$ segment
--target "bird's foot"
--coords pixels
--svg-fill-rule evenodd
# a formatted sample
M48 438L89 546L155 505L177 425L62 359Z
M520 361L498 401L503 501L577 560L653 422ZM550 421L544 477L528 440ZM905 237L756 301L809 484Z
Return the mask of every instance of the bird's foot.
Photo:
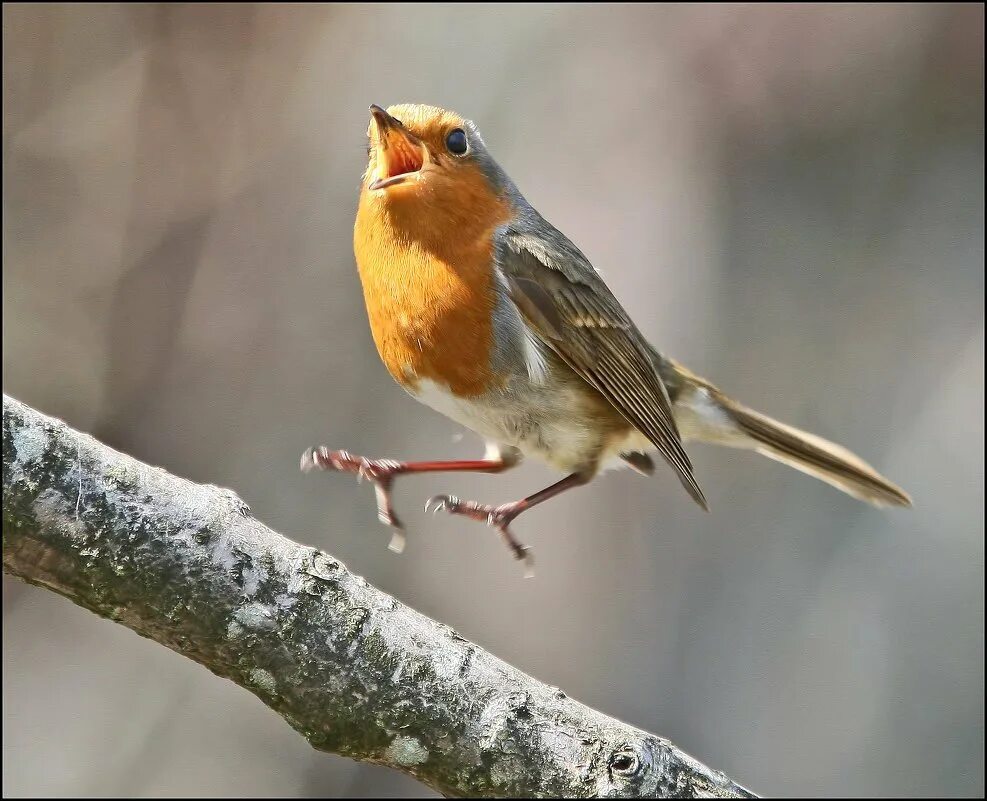
M509 527L510 523L528 506L525 501L513 502L494 507L473 501L466 501L450 495L437 495L429 499L425 505L425 511L435 513L442 511L471 518L484 523L497 530L501 537L516 559L523 562L525 567L525 577L533 577L533 558L529 547L520 543L514 536Z
M404 526L395 513L392 502L391 492L395 476L404 471L404 465L400 462L388 459L371 459L351 454L345 451L330 451L325 445L314 448L310 448L302 454L300 467L303 472L309 472L315 469L351 473L355 474L360 482L365 479L374 484L377 504L378 520L392 529L392 537L388 546L390 550L396 553L404 552L406 540Z

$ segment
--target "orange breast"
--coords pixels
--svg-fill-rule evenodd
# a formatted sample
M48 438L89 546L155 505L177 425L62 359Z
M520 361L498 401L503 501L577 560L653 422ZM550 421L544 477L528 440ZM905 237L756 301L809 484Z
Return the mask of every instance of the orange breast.
M445 386L458 397L473 397L483 393L498 381L491 368L493 341L492 318L497 292L492 266L493 230L507 218L507 205L487 193L475 198L460 198L470 211L469 217L406 196L396 203L363 191L354 234L354 249L374 341L386 368L399 383L412 390L424 378Z

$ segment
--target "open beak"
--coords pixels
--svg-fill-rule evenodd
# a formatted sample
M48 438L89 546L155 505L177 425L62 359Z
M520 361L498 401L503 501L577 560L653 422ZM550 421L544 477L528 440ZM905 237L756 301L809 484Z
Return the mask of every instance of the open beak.
M404 128L401 122L387 113L384 109L376 105L370 105L370 111L372 122L372 145L377 150L377 171L375 179L369 186L370 190L381 189L402 183L415 177L425 164L425 148L420 140Z

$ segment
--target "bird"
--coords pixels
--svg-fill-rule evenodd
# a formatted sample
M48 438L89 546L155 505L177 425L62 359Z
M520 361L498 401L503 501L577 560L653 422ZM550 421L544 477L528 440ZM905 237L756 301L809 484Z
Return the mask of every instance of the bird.
M348 472L374 483L379 521L392 528L391 551L404 550L406 529L393 508L390 491L397 476L433 472L504 472L530 456L565 474L561 480L520 500L493 506L444 494L429 499L424 509L467 517L491 526L531 574L531 550L517 539L510 526L520 514L573 488L587 484L604 469L623 465L647 476L655 473L655 453L667 464L693 501L704 510L709 507L683 443L697 441L754 451L793 467L877 507L910 507L910 496L845 447L775 420L736 401L650 344L585 255L527 201L501 166L493 159L475 123L454 112L426 104L400 104L386 108L370 105L367 165L362 181L352 243L372 336L383 364L397 383L415 398L480 435L487 444L483 459L413 462L361 457L323 445L304 451L301 469Z

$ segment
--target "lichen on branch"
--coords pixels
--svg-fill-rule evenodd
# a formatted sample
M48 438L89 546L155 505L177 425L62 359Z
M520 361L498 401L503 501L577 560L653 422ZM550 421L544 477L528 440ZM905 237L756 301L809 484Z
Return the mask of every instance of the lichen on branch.
M282 537L252 517L246 504L229 490L189 482L120 453L5 395L3 414L3 571L61 594L80 605L167 646L254 693L318 749L397 768L448 796L579 797L753 797L748 791L683 753L668 741L615 720L534 679L355 576L333 556Z

